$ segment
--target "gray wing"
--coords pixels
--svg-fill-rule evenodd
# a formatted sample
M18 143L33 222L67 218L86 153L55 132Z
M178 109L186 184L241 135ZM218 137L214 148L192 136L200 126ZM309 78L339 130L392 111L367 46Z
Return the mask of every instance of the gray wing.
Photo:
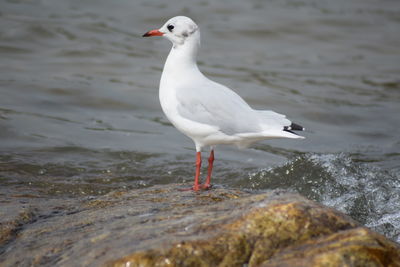
M216 126L224 133L230 135L239 133L260 132L264 129L260 122L260 111L253 110L241 97L227 87L204 78L200 83L187 84L181 87L176 90L176 96L179 102L178 111L181 116L187 119L201 123Z

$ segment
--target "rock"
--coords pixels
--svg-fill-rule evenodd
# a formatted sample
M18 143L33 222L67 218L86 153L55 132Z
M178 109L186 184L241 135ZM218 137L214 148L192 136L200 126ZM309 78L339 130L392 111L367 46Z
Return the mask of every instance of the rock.
M362 227L352 229L343 231L308 241L303 244L297 246L293 246L281 251L268 260L261 264L262 267L307 266L396 266L400 266L400 254L399 247L389 241L382 236Z
M208 232L215 232L214 237L191 241L184 241L173 243L168 246L137 252L114 262L110 262L109 266L245 266L300 266L400 266L400 247L382 236L367 229L339 212L316 203L294 194L282 194L275 192L255 197L261 200L247 206L244 214L230 221L221 221L208 226L203 224L195 231L196 235L201 236Z
M339 212L308 200L297 194L277 191L256 194L238 190L219 188L198 193L176 190L183 185L172 184L137 190L112 192L103 196L80 199L53 199L50 204L46 198L29 198L29 211L34 211L34 215L26 216L15 213L16 223L11 224L10 231L4 228L4 241L1 245L0 260L2 266L100 266L104 265L115 266L318 266L366 266L399 266L399 246L380 235L372 232ZM24 198L19 197L18 202L26 202ZM7 226L7 222L0 218L0 222Z
M34 215L34 211L27 207L20 206L14 205L6 205L9 203L1 203L3 204L2 208L0 212L0 218L2 218L0 222L0 254L2 251L2 247L4 247L7 243L12 241L16 236L20 230L23 225L28 223L34 220L35 216Z

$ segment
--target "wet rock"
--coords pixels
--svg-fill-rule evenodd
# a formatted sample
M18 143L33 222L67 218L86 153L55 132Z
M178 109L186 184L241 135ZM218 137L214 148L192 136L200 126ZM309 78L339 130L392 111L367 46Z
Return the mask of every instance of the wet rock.
M0 254L3 246L14 239L20 230L23 225L33 221L35 217L34 212L30 207L26 207L21 205L6 205L9 203L2 203L3 207L0 211Z
M315 266L325 266L326 262L352 266L364 261L396 265L400 262L397 256L400 252L398 245L368 230L341 213L308 200L296 194L278 191L257 194L236 190L219 188L197 193L177 190L183 185L172 184L165 186L156 186L146 189L112 192L104 196L81 199L53 199L50 204L45 198L30 199L29 208L35 210L34 220L28 218L15 216L18 220L17 233L12 234L12 238L2 244L0 259L2 266L102 266L244 266L305 266L311 263Z
M382 236L367 229L341 213L308 200L300 196L286 193L274 192L248 198L253 200L242 210L243 214L228 221L223 220L218 223L214 222L210 225L203 225L197 228L193 234L200 237L214 231L214 236L202 239L176 242L164 247L137 252L114 262L110 262L109 266L242 266L247 264L250 266L400 266L400 247Z
M389 241L382 236L367 229L362 227L352 229L343 231L316 239L310 240L301 245L293 246L279 252L261 265L263 267L275 267L296 266L300 267L317 266L400 266L400 254L399 247L395 244Z

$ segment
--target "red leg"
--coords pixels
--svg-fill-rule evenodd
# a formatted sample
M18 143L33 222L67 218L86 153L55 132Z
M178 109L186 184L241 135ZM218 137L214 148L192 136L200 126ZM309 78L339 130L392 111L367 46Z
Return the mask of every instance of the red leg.
M215 150L211 149L210 155L208 159L209 165L208 164L208 169L206 181L202 186L203 189L207 189L211 188L211 176L213 167L214 157L214 151Z
M196 170L194 183L193 187L189 188L179 189L181 191L187 191L191 190L195 191L199 191L200 187L199 182L200 178L200 174L201 162L202 162L201 157L201 152L197 152L196 155Z
M194 183L193 189L194 191L198 191L199 189L199 180L201 164L202 160L201 159L201 152L197 152L196 155L196 171Z

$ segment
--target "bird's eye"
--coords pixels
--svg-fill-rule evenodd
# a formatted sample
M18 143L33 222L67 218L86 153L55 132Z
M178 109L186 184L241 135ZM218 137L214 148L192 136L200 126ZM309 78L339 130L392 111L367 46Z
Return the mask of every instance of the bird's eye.
M168 25L167 28L171 33L174 28L174 26L172 25Z

